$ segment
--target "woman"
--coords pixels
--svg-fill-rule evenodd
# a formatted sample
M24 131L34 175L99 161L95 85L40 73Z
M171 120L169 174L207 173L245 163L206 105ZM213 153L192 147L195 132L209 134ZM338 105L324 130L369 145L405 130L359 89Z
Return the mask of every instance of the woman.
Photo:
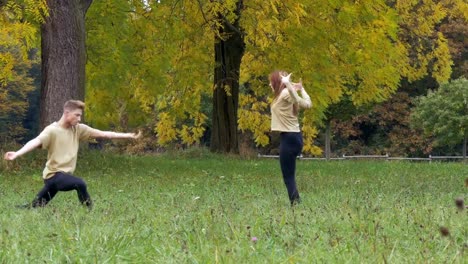
M283 71L274 71L269 77L271 87L274 93L274 99L271 105L271 131L280 131L280 164L283 177L288 193L289 199L292 206L300 201L300 197L296 185L295 176L296 160L297 156L301 153L303 145L302 135L299 128L298 113L300 108L310 108L312 104L309 96L302 86L302 80L298 83L293 83L289 80L291 75ZM297 95L300 90L301 96Z

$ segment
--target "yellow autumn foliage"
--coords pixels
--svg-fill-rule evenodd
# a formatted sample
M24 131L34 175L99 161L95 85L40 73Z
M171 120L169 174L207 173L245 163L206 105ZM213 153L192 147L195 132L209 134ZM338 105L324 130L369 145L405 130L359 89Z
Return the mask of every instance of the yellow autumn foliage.
M241 86L238 114L238 126L241 131L251 131L256 144L264 146L269 143L270 104L272 97L267 78L269 73L276 69L283 69L293 73L293 81L302 80L313 101L313 108L301 113L305 152L318 155L322 152L313 142L329 105L339 102L344 95L348 95L356 106L384 101L395 92L402 78L415 81L429 74L439 82L447 81L451 72L451 61L447 39L436 28L447 17L457 17L468 21L468 4L466 0L362 0L358 1L340 0L329 1L323 0L252 0L243 2L239 29L243 35L246 47L243 57L239 79ZM223 39L231 36L219 33L218 28L226 22L232 22L237 18L235 11L239 2L235 0L215 1L121 1L103 0L93 2L87 14L87 81L86 88L87 120L101 128L147 126L153 128L161 145L176 141L189 145L198 143L210 123L209 108L213 91L214 43L216 37ZM28 64L28 51L39 46L39 26L47 15L46 0L10 1L0 9L0 86L5 87L18 77L13 69L21 62ZM1 90L0 99L6 100L6 91ZM231 87L225 86L225 90L228 94Z

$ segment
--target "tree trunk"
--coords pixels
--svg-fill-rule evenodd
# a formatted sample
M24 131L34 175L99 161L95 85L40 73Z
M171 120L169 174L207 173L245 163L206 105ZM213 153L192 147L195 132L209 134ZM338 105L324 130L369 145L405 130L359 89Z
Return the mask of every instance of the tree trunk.
M212 152L231 153L239 153L238 136L238 124L237 119L239 92L239 76L241 60L244 52L245 46L242 34L239 29L239 20L237 19L232 25L223 18L225 22L223 27L219 29L221 36L227 36L222 39L218 38L215 41L215 62L213 104L213 111L212 128L210 148ZM237 14L239 19L242 1L237 1Z
M326 126L325 143L325 155L327 160L329 160L331 156L331 124L330 126L331 121L327 120L326 122Z
M463 158L466 163L467 159L466 161L467 156L467 146L468 142L467 135L464 136L463 147Z
M41 129L60 118L63 111L63 106L66 101L71 99L84 100L85 80L85 65L86 61L85 44L85 15L93 0L47 0L47 4L49 9L49 15L41 28L42 67L41 96L40 125Z

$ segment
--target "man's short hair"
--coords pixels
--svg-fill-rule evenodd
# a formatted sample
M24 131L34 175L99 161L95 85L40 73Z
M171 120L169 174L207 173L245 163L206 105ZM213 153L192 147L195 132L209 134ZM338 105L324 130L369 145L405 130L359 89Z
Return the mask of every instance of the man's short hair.
M67 110L72 111L78 109L84 110L85 106L85 103L79 100L69 100L65 102L64 106L64 110Z

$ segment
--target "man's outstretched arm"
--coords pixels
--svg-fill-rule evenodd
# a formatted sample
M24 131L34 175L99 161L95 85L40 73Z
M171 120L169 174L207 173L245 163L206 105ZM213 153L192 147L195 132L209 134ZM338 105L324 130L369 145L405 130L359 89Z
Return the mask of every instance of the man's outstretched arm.
M142 134L140 130L137 134L135 133L125 133L109 131L102 131L97 129L93 129L89 136L92 138L99 138L118 139L136 139L140 138Z
M28 142L19 150L15 152L15 151L6 152L4 156L4 159L7 160L13 160L20 156L21 156L31 151L36 148L40 147L42 145L41 141L37 138L34 138Z

